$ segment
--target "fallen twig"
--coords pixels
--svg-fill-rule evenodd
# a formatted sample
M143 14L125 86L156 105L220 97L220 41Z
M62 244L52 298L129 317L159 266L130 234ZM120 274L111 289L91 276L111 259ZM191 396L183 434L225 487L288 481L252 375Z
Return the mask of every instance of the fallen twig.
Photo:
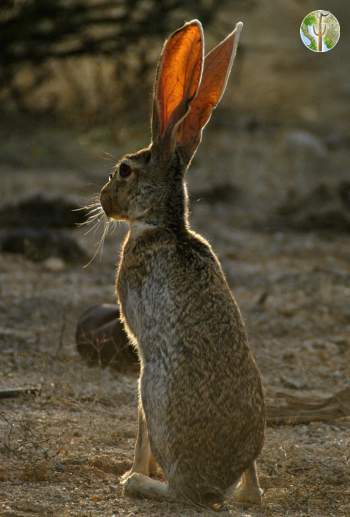
M20 387L16 388L1 388L0 391L0 399L11 398L17 397L24 394L29 394L33 395L37 394L41 392L41 387Z
M289 424L287 425L306 424L315 421L329 421L350 416L350 387L347 387L326 398L320 397L298 397L279 392L267 397L267 423L271 425Z

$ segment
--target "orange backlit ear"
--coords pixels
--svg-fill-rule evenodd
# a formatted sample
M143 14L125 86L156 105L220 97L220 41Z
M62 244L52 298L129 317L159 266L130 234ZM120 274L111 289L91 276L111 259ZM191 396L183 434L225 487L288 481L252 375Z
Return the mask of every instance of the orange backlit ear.
M169 151L175 147L175 136L176 128L188 111L191 102L196 96L201 79L203 63L203 33L201 23L197 20L193 20L172 34L165 43L162 52L155 82L152 127L153 142L159 146L165 148Z
M216 107L223 96L236 52L243 23L239 22L232 33L230 34L209 53L205 58L202 79L197 96L191 104L189 113L178 128L176 138L178 147L185 161L189 162L192 158L201 140L203 129L210 119L212 112Z

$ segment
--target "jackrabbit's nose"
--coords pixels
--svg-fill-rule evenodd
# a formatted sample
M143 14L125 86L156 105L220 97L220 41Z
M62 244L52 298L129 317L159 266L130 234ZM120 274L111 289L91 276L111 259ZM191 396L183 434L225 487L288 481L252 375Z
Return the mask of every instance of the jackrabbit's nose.
M108 216L112 214L112 200L110 194L104 189L102 189L100 195L100 201L101 205L107 216Z

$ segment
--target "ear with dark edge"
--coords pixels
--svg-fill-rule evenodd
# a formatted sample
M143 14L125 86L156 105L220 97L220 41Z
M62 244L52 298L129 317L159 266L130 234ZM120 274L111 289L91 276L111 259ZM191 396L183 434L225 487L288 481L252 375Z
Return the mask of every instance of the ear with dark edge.
M196 97L202 74L204 54L204 46L202 26L198 20L192 20L172 34L164 44L157 72L154 89L153 115L152 122L152 139L157 151L164 156L168 156L174 150L176 142L176 131L179 124L188 112L191 102Z
M191 104L190 112L178 127L176 139L178 148L186 164L190 162L202 138L202 130L208 122L214 110L220 101L224 93L228 79L236 53L241 31L243 26L243 22L238 22L233 32L227 36L224 40L211 50L205 58L201 84L197 96Z

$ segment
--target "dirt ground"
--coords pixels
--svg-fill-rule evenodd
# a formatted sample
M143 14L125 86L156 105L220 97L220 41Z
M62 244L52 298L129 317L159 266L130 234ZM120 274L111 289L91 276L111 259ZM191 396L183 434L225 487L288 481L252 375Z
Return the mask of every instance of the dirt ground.
M122 498L119 478L131 465L136 434L136 377L107 369L86 367L75 350L74 329L78 315L91 304L114 301L114 271L124 227L120 226L114 234L107 237L102 261L97 260L89 267L62 265L57 270L48 264L31 262L18 255L0 254L0 299L1 387L41 385L41 394L0 401L0 515L5 517L44 516L188 516L200 513L183 505ZM252 347L263 376L266 391L283 390L288 393L326 396L350 383L350 239L345 233L303 233L255 228L245 223L244 198L234 207L235 202L196 200L192 208L192 226L208 237L218 254L246 321ZM280 517L284 516L343 517L350 515L350 419L340 419L327 423L314 422L308 425L267 427L265 447L258 462L262 486L265 492L262 508L243 507L229 500L227 515L252 517L263 516ZM8 151L1 165L2 200L17 200L31 192L70 194L82 203L86 194L98 189L110 164L101 159L90 163L65 150L66 162L59 153L58 165L53 166L54 152L49 156L39 154L39 158L28 157ZM192 185L195 192L202 192L209 172L201 176L202 162L195 164ZM70 230L91 256L96 243L95 236ZM249 205L252 212L265 203L263 194ZM258 180L262 177L257 146L254 157Z

